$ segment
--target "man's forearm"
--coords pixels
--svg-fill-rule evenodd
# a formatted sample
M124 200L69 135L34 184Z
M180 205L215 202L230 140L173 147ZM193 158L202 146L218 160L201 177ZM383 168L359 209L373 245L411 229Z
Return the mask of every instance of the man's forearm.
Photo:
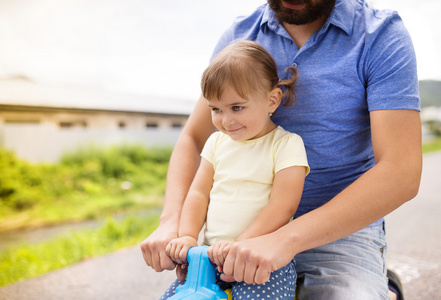
M179 225L180 217L184 201L197 169L200 161L199 151L189 137L184 134L182 134L174 149L171 157L167 175L167 184L163 209L160 220L161 224L166 223L170 226L175 226L177 232Z
M169 166L167 177L167 184L164 204L159 227L150 235L140 245L146 264L157 271L170 270L177 266L165 252L165 248L171 240L178 237L179 223L184 201L197 169L200 163L200 153L205 142L209 135L213 131L213 127L211 123L210 112L203 98L201 98L183 130L173 151ZM177 268L177 277L182 281L185 279L185 275L181 268Z
M293 221L291 225L300 240L301 251L331 242L362 229L385 216L412 198L417 194L420 182L422 169L421 136L421 123L418 111L379 111L371 113L373 148L377 163L374 167L364 174L328 203L317 209Z
M207 138L215 130L211 120L211 114L205 99L201 96L187 122L176 144L171 157L167 177L167 183L165 195L165 200L163 210L161 217L161 224L168 224L176 227L176 231L178 230L180 217L184 201L189 189L200 163L200 154Z
M271 272L279 269L287 264L298 253L332 242L359 230L371 224L396 208L414 196L419 182L418 167L414 171L415 175L410 176L403 181L399 169L392 173L386 170L390 167L378 164L328 203L292 221L288 224L269 234L235 242L231 246L225 261L223 270L227 277L234 276L234 280L260 284L267 281ZM403 184L397 186L397 181Z
M285 228L288 235L294 234L290 239L293 243L294 252L296 253L332 242L355 232L373 223L393 211L401 205L414 197L417 190L418 180L410 181L403 180L399 170L394 171L393 174L387 171L388 167L379 164L365 174L350 186L328 203L317 209L293 221L289 225L291 229Z

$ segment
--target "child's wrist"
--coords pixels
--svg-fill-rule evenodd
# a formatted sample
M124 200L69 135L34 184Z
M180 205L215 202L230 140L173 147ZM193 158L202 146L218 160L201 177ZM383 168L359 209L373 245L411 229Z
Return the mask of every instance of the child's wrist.
M196 244L197 244L197 239L192 236L188 235L184 235L179 237L188 241L188 242L192 242Z

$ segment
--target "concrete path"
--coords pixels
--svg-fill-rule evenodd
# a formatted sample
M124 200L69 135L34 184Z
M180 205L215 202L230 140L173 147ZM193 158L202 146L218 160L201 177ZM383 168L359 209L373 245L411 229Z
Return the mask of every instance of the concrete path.
M424 155L424 160L422 180L419 193L417 197L386 217L387 238L389 246L388 255L388 266L399 274L404 286L406 300L441 299L441 289L439 285L441 281L441 152Z
M441 289L439 285L441 279L441 152L424 156L424 166L423 177L419 195L412 201L404 205L386 218L387 224L387 236L389 244L388 259L389 267L393 269L401 276L405 292L406 300L441 299ZM94 259L88 260L72 266L36 278L0 288L0 299L21 300L53 300L58 299L69 300L108 299L153 300L158 299L174 278L174 272L166 272L158 273L145 266L139 247L134 247Z
M138 300L157 300L175 278L173 271L157 273L145 265L139 247L133 247L101 257L84 261L75 265L58 270L39 277L0 288L0 300L7 300L84 300L88 299L99 300Z

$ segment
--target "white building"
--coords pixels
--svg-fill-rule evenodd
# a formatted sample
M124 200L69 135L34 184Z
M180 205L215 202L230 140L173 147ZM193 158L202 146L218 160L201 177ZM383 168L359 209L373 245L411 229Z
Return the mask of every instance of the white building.
M134 143L149 146L173 146L195 103L191 101L151 98L145 96L116 94L111 92L81 87L44 85L24 79L12 79L8 80L0 80L0 147L12 150L21 158L34 162L53 162L59 159L63 152L90 145L100 146L121 143Z

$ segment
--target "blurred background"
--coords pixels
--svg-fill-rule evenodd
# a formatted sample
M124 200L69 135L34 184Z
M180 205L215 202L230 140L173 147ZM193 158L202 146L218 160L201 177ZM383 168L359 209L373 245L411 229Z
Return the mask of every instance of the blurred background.
M18 281L34 277L89 258L103 255L139 243L157 226L163 198L168 160L175 142L200 94L200 77L222 32L231 24L236 16L249 14L265 0L193 0L189 1L169 0L0 0L0 286L10 285ZM441 0L369 0L374 7L398 10L412 37L417 55L424 136L425 153L441 149L441 19L437 16L441 10ZM406 271L400 270L403 277Z

